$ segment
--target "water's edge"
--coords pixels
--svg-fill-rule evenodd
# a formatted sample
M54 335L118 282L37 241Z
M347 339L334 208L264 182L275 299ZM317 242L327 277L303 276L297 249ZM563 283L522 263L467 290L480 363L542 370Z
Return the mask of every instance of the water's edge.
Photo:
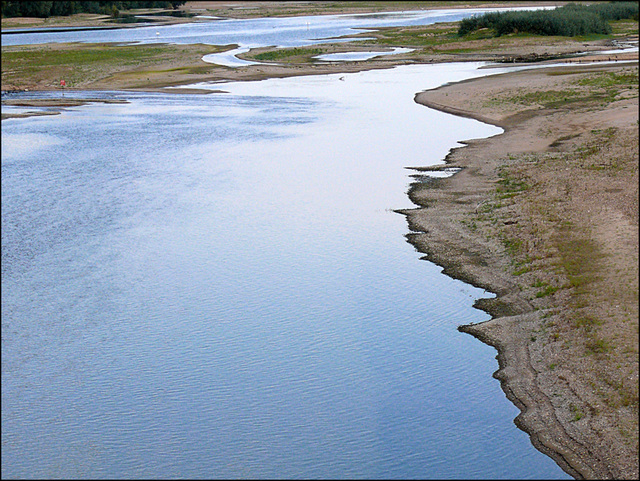
M564 428L547 396L538 388L536 380L537 373L532 366L529 356L527 326L536 325L540 320L540 316L526 300L519 297L509 274L501 268L502 260L497 253L476 248L482 242L469 228L466 233L467 239L460 241L441 234L454 229L434 229L433 223L459 223L459 207L439 198L437 203L423 204L412 195L412 201L418 205L417 209L402 211L413 233L408 236L410 243L430 261L443 268L443 273L453 278L497 294L494 299L478 299L474 306L490 315L492 319L476 324L459 325L457 330L471 335L483 343L496 349L499 368L492 376L499 380L506 397L522 412L513 420L517 427L528 434L534 447L554 460L563 471L577 479L600 479L604 477L611 477L611 473L593 457L589 449L570 436ZM480 114L437 103L416 95L415 102L432 109L498 126L504 129L503 135L511 129L507 123L496 121ZM444 161L467 167L464 150L467 146L453 149ZM486 156L492 156L490 140L484 139L483 148ZM457 190L455 173L450 179L449 188ZM477 179L476 188L484 181ZM440 183L431 188L443 188ZM466 242L468 249L459 245ZM472 82L474 78L460 82ZM474 265L470 267L470 258Z

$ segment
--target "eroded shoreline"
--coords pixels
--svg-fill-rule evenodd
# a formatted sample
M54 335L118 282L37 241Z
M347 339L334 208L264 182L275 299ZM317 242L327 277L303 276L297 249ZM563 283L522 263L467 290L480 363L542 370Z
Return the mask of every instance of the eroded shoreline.
M613 255L626 257L634 268L638 260L637 212L637 90L595 110L588 100L578 105L524 105L512 100L525 92L566 91L580 75L620 75L637 71L637 64L590 67L556 67L548 72L518 72L470 80L417 94L416 101L429 107L495 124L505 129L505 133L486 139L473 140L447 155L447 166L462 168L457 174L437 182L436 187L414 184L409 195L420 208L403 211L413 232L408 240L431 261L443 267L445 273L498 294L494 299L480 299L475 305L493 315L490 321L458 328L497 349L499 368L495 375L509 399L522 411L514 422L529 434L535 447L553 458L566 472L578 479L636 479L638 475L637 372L637 333L637 270L615 271ZM574 242L593 243L598 276L584 285L572 285L570 273L557 271L567 253L558 248L558 235L570 222L572 231L581 233ZM593 151L595 168L585 164L584 145L606 144L599 136L605 130L612 136L605 152ZM632 286L629 293L608 300L597 294L603 283ZM608 189L620 197L604 199L600 213L592 213L594 196ZM581 192L568 192L576 177L586 174L593 183L581 185ZM576 197L568 205L546 211L550 203L563 203L562 194ZM603 165L613 155L627 159L623 165ZM609 312L595 303L612 304ZM560 190L558 200L550 193ZM509 185L523 188L502 189ZM615 236L603 235L616 230Z

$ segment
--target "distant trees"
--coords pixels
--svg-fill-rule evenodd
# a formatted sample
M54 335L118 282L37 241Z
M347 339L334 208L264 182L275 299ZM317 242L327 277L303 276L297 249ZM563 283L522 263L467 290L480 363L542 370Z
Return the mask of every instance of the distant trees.
M33 17L46 18L52 16L66 16L78 13L98 13L111 14L117 10L125 10L143 8L171 8L175 9L187 1L74 1L2 1L1 3L1 13L2 17Z
M608 2L610 3L587 5L573 3L551 10L494 12L468 18L462 20L458 32L459 37L477 30L485 28L494 30L496 36L522 32L540 35L555 36L579 36L591 34L610 34L612 29L607 20L617 20L631 18L638 19L638 4L634 2Z

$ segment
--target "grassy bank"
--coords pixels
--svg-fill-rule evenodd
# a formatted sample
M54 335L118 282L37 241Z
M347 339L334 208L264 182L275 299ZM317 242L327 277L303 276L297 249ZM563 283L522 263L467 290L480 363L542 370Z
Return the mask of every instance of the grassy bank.
M2 48L2 90L21 89L51 89L60 88L60 80L64 79L68 88L116 88L142 88L170 84L173 77L206 74L213 66L202 61L202 56L222 51L226 48L206 45L132 45L122 46L111 44L52 44Z
M614 369L615 364L633 369L637 361L638 307L637 245L635 257L619 258L620 252L612 247L606 225L600 226L591 209L614 208L637 226L638 190L633 180L638 178L638 130L614 126L606 128L576 128L572 134L557 136L551 129L539 135L553 138L546 153L509 155L499 169L494 194L465 222L468 227L498 238L511 260L513 276L519 276L521 288L532 303L546 309L569 306L560 317L547 323L545 335L550 339L573 339L582 344L582 357L597 359L602 371L599 377L611 388L604 401L612 407L631 406L638 408L638 386L626 381L630 373L623 369ZM551 75L562 79L562 83L546 90L528 89L504 92L483 101L483 109L499 108L512 112L535 109L548 115L565 111L592 113L638 100L638 67L630 66L613 71L593 70L555 70ZM515 208L520 212L518 222L512 222Z

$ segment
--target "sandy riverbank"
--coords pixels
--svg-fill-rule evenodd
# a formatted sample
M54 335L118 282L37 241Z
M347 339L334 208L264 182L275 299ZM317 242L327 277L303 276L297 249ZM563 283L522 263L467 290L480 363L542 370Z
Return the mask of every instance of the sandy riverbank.
M414 183L409 195L421 208L404 212L413 231L410 241L449 274L497 293L497 299L478 301L478 306L494 316L489 322L459 328L498 349L500 369L495 373L507 395L522 411L515 422L530 435L535 446L555 459L567 472L580 479L638 479L638 108L637 63L613 65L560 67L488 77L451 85L417 95L416 101L437 109L482 120L505 128L505 133L491 138L469 141L468 146L453 150L447 159L450 166L463 168L458 174L434 184ZM604 100L600 85L614 78L624 79L617 94Z

